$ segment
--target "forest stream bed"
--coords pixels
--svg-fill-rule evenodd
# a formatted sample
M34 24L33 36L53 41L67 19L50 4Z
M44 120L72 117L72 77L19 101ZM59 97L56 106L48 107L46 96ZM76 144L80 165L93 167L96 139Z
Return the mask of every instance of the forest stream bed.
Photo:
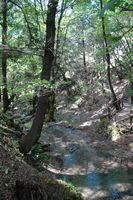
M45 200L78 200L82 199L81 195L75 190L74 186L80 191L84 199L85 200L133 200L133 133L124 133L118 141L112 141L111 135L108 135L106 131L108 127L112 122L108 118L105 112L106 105L102 101L101 104L95 105L92 109L88 111L76 105L66 106L62 106L55 114L56 121L48 124L45 127L44 125L40 141L42 147L48 147L47 152L45 148L44 152L50 157L52 162L46 166L45 160L43 166L40 171L36 170L25 162L19 152L17 144L12 143L11 137L8 131L12 131L12 135L18 133L9 129L2 129L1 132L2 141L0 144L0 153L1 151L0 160L0 175L1 179L0 184L0 200L16 199L23 200L30 200L21 189L22 187L19 187L19 197L15 198L14 196L17 190L17 184L19 180L23 187L24 185L23 189L29 190L36 189L36 191L41 191L39 194ZM20 124L23 126L23 132L29 131L33 120L33 116L26 113L22 115L21 110L18 106L14 113L14 119L19 119ZM120 112L115 114L115 120L119 121L128 116L132 107L126 99L126 104L124 101L124 107ZM10 151L14 145L15 150L14 152ZM63 182L57 180L62 180L68 183L68 185ZM130 124L127 120L126 125Z
M40 141L44 144L49 142L50 146L50 151L46 153L52 156L55 161L51 166L48 166L48 170L55 174L56 178L63 180L74 185L82 194L85 200L133 200L133 169L132 148L130 149L128 144L124 146L123 144L117 142L113 142L108 138L103 138L103 136L95 132L99 120L96 114L94 119L89 113L89 118L93 119L89 121L90 126L82 127L80 123L79 128L72 127L70 123L62 122L57 122L50 125L43 133ZM79 120L76 118L76 122ZM79 116L80 120L82 118Z

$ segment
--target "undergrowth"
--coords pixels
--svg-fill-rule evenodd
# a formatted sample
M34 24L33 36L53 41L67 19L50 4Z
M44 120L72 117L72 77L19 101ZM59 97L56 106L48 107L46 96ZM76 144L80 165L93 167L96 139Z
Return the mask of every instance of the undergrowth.
M41 144L35 144L32 148L29 153L27 153L24 157L24 159L26 162L39 170L43 169L43 168L48 166L51 162L51 160L50 156L47 155L44 151Z

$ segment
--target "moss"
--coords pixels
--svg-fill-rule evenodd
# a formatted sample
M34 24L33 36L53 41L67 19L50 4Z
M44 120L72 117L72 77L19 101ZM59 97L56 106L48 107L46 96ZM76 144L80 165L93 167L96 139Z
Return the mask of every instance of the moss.
M108 125L109 125L109 121L106 116L102 115L101 117L100 115L100 121L97 126L96 129L97 133L98 133L102 134L107 135Z
M50 197L48 198L51 200L55 200L53 199L60 200L81 200L83 199L80 192L78 191L77 190L72 184L64 182L65 181L58 181L58 185L57 182L53 183L55 182L51 182L51 185L49 182L47 192L49 191L50 195L52 190L53 191L53 195Z
M112 141L116 141L120 139L122 134L122 133L118 124L117 125L115 121L114 123L113 123L109 126L108 127L108 133L111 137Z
M77 199L75 200L82 200L82 196L80 192L70 183L65 183L67 182L62 181L62 183L66 189L66 192L64 200L71 200L75 198Z

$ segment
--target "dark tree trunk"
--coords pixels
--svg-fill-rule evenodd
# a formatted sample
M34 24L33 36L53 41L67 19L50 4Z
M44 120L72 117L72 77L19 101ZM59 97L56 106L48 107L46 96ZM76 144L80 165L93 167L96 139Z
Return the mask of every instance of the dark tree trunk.
M111 79L111 73L110 68L111 64L110 59L110 55L108 45L106 33L105 27L104 16L102 18L102 23L103 37L106 50L106 54L107 70L107 74L109 85L112 95L112 102L116 109L116 110L120 110L121 109L120 102L117 98L115 93L113 87ZM100 0L100 5L102 11L103 8L103 2L104 1Z
M83 51L83 62L84 68L84 72L87 73L87 68L86 61L85 48L85 42L83 37L82 41Z
M52 71L52 79L53 77L52 83L54 83L56 81L60 67L60 63L59 62L60 56L61 56L63 52L61 52L60 47L60 39L61 27L61 23L63 16L63 14L65 10L67 2L66 0L62 0L61 8L60 13L60 15L58 21L57 28L56 41L55 54L54 63L54 67Z
M116 69L115 72L116 70L116 74L118 78L120 81L124 79L122 72L120 72L120 71Z
M46 38L44 54L43 62L43 66L41 76L42 81L44 79L48 81L50 80L51 76L51 71L53 66L54 54L55 33L55 19L58 2L58 0L49 0L48 7L47 17L46 24ZM42 93L40 97L39 98L37 107L37 111L31 128L29 132L26 136L24 136L20 144L20 152L25 153L29 152L31 148L38 140L41 134L43 124L44 120L46 117L46 115L48 112L50 104L50 98L53 93L54 92L49 91L45 92L46 91L42 91L43 95Z
M87 70L86 58L85 45L84 32L84 27L82 27L82 41L83 55L83 60L84 72L84 76L86 84L88 83ZM82 23L83 23L83 22L82 21Z
M0 89L0 103L1 101L1 87Z
M7 52L3 50L5 49L3 47L2 56L2 82L3 88L2 88L3 104L3 111L6 112L10 103L8 95L7 84ZM2 26L2 45L7 45L7 0L2 0L2 19L3 17Z
M87 70L86 57L85 44L85 40L84 27L84 21L82 20L81 30L82 32L81 31L82 35L82 40L81 38L82 46L82 50L83 60L83 64L85 76L84 76L87 84Z
M56 33L55 26L55 18L56 12L58 1L59 0L49 0L47 16L46 25L46 40L44 54L43 62L43 66L41 75L41 79L44 79L49 81L51 77L51 71L53 66L54 56L54 51L55 35L55 31Z
M130 81L130 85L131 93L131 103L133 106L133 81Z
M44 118L48 108L48 105L49 91L46 95L45 93L44 96L40 96L38 101L37 112L36 110L36 115L33 121L32 126L28 134L22 138L22 140L20 146L20 151L23 153L27 153L31 148L38 140L40 136L42 129L43 124L44 122Z

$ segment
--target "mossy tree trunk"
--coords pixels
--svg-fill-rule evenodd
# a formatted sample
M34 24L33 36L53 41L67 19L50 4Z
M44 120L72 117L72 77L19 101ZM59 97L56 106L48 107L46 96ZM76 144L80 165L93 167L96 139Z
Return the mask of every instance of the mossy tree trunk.
M51 73L53 65L54 57L54 53L55 35L56 31L55 26L55 21L56 13L58 2L58 0L49 0L48 7L46 25L46 38L44 54L42 71L41 76L41 80L45 79L45 80L49 81L51 77ZM48 91L44 89L41 93L38 101L37 110L32 126L29 132L26 136L24 136L20 144L20 152L25 153L29 152L31 148L38 140L41 134L43 123L47 113L48 113L50 103L49 99L53 93L54 92Z

